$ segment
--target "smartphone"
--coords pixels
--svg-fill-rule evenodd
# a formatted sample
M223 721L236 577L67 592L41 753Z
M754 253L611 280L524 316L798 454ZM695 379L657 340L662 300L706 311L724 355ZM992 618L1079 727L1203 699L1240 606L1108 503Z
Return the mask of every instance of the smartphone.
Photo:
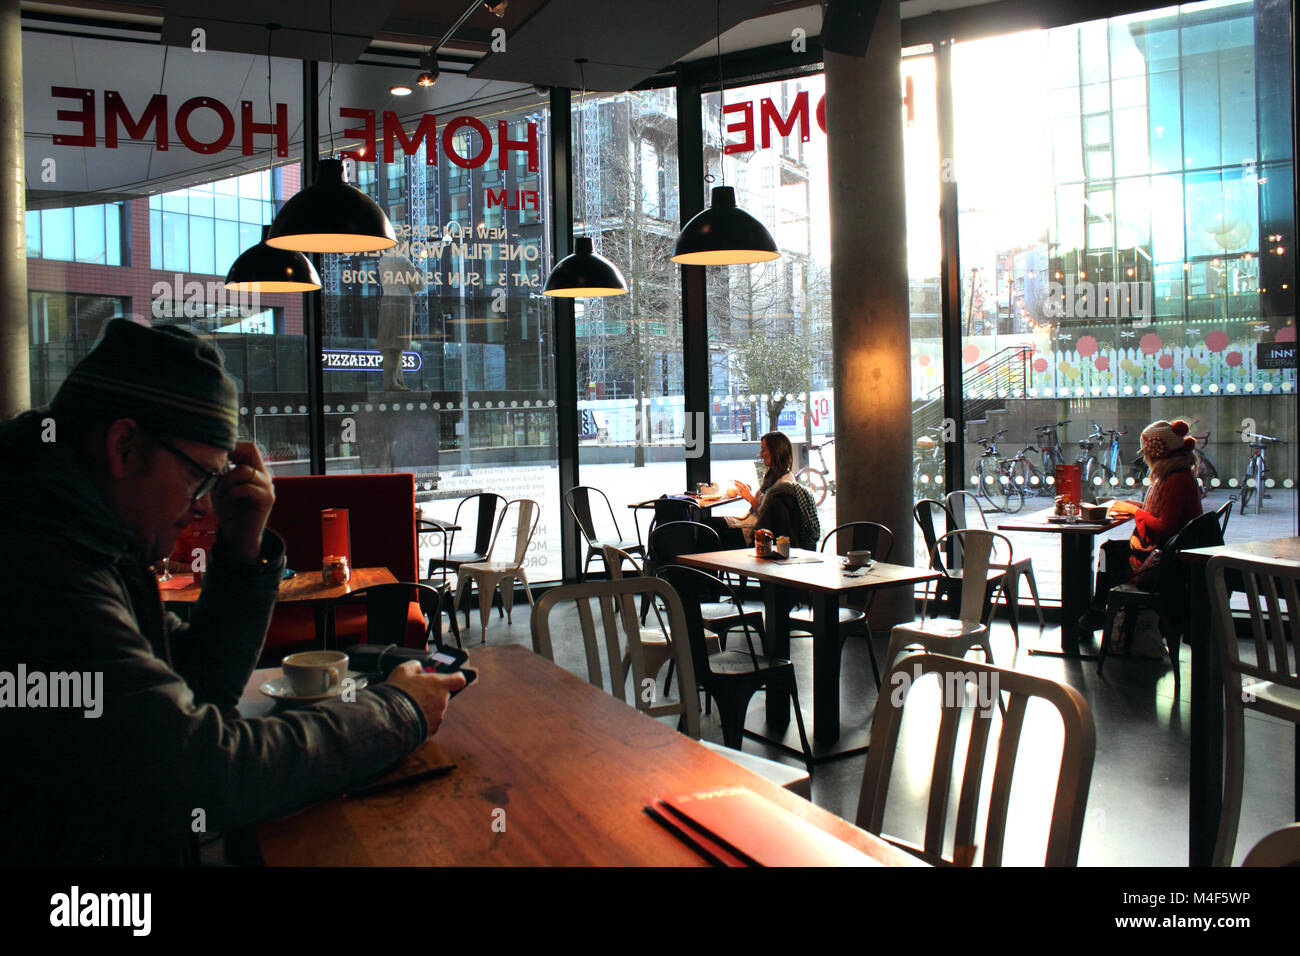
M425 672L442 673L453 673L458 672L464 675L467 687L477 679L477 672L473 669L464 666L468 659L468 655L464 650L447 647L440 647L431 652L430 656L432 664L426 663L424 667ZM454 697L460 691L455 691L450 695Z

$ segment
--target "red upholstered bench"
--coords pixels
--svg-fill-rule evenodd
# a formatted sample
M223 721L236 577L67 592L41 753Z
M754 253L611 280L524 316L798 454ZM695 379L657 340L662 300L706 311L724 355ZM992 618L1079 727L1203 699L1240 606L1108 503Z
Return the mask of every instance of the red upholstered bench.
M414 511L414 477L410 474L367 474L330 476L280 477L274 480L276 499L268 523L285 541L288 567L300 573L319 574L322 560L321 511L327 508L346 508L349 512L352 567L386 567L398 581L418 581L416 525ZM311 644L316 640L314 614L309 608L284 607L276 608L268 633L263 661L278 657L293 645ZM365 615L363 606L340 607L336 619L336 636L340 647L364 640ZM411 604L405 640L406 646L422 646L426 627L417 603Z

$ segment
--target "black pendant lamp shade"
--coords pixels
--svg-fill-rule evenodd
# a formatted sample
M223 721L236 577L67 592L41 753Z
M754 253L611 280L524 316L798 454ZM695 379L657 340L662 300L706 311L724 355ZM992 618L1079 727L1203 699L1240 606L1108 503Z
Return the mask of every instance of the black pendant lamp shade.
M712 190L711 205L690 220L679 235L671 258L674 262L690 265L719 265L746 264L773 260L780 257L775 241L763 224L736 205L734 188L726 186L715 186Z
M237 291L266 293L305 292L320 289L322 284L316 269L303 253L271 247L266 242L271 226L263 226L261 241L243 252L235 261L226 275L225 288Z
M628 288L625 279L617 267L609 260L594 252L592 240L588 237L580 237L575 240L575 251L557 264L548 277L543 290L545 295L559 297L597 297L627 294Z
M392 224L376 202L360 190L345 181L342 159L320 160L317 178L314 183L288 200L271 225L267 244L276 248L306 252L355 253L376 252L396 246L397 240Z

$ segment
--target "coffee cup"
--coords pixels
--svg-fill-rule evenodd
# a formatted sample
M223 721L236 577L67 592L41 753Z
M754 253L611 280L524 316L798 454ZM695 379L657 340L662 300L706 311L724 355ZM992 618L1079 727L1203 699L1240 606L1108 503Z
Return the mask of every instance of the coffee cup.
M340 685L348 670L349 659L347 654L337 651L308 651L288 655L282 661L282 668L290 689L296 695L305 696L328 694Z
M873 554L871 550L850 550L846 556L848 564L853 568L859 568L870 564L872 560Z

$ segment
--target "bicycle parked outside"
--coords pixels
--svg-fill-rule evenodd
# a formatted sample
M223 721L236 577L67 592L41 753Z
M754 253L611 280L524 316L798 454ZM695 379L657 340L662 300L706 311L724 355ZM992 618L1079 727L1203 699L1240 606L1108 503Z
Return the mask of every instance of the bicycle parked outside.
M1053 496L1055 477L1046 475L1028 455L1039 455L1039 449L1032 445L1027 445L1010 460L1014 480L1017 485L1025 490L1026 494L1040 496Z
M991 436L976 438L975 442L985 449L977 464L976 473L979 493L997 510L1008 513L1017 513L1024 505L1025 489L1016 482L1016 466L1013 461L1000 455L996 447L996 441L1007 433L1005 429Z
M1123 468L1122 456L1119 445L1119 438L1127 434L1127 429L1101 429L1095 420L1092 424L1093 432L1087 438L1078 442L1081 449L1079 461L1082 465L1082 481L1085 486L1099 484L1095 479L1101 478L1103 483L1115 487L1120 484L1120 474ZM1101 455L1095 454L1094 449L1105 446Z
M1254 497L1256 514L1262 513L1262 500L1273 497L1265 493L1265 484L1267 471L1266 450L1269 445L1285 443L1281 439L1253 432L1243 430L1239 433L1247 438L1255 439L1249 443L1252 450L1242 481L1240 513L1244 515L1249 501Z
M944 448L943 437L945 429L941 426L927 428L928 434L917 439L916 444L919 453L914 457L913 488L941 488L944 482Z
M1063 420L1053 424L1048 424L1036 426L1035 431L1037 435L1038 446L1041 450L1042 462L1041 472L1043 476L1050 476L1052 480L1051 484L1055 484L1056 469L1058 465L1067 463L1059 442L1059 429L1066 425L1070 424L1071 420Z
M835 438L833 437L821 444L810 446L810 454L815 451L821 464L819 469L810 464L799 470L795 476L795 480L809 490L816 505L820 506L825 500L828 492L833 496L837 493L837 484L828 467L822 449L835 443Z

